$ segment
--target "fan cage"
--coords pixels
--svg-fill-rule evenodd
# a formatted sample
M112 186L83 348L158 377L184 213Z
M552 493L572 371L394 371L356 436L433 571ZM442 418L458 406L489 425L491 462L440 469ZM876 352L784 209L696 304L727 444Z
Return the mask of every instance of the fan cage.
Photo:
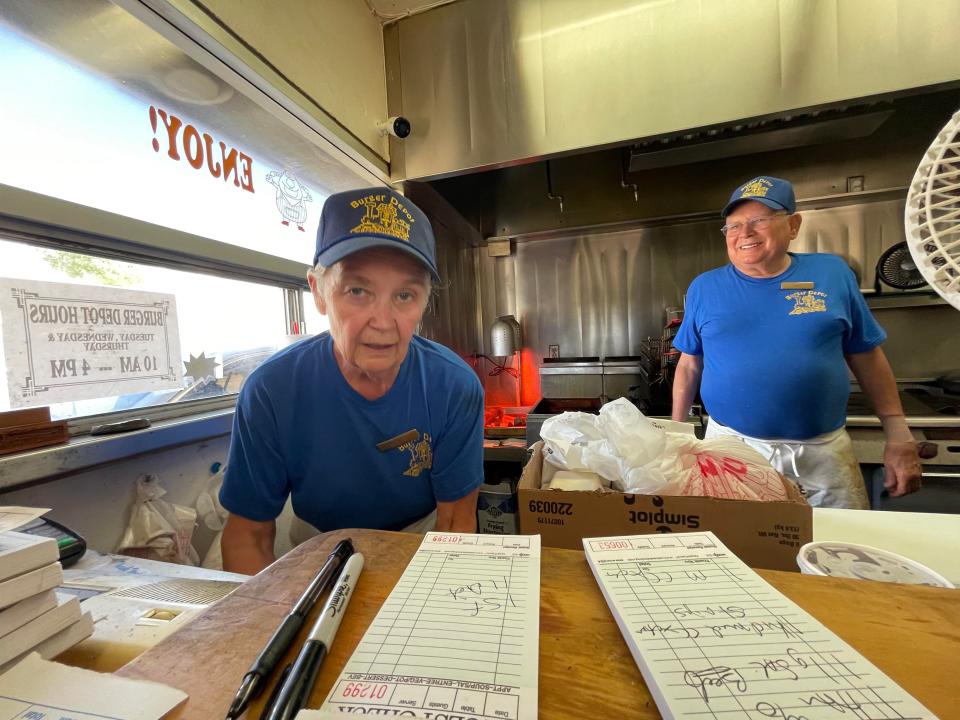
M926 281L946 300L960 310L960 111L958 111L940 132L920 163L909 189L905 218L905 229L908 246L915 263Z
M927 285L905 243L898 243L884 252L879 261L877 269L881 280L893 288L903 290L917 289ZM905 261L909 261L909 266L905 265Z

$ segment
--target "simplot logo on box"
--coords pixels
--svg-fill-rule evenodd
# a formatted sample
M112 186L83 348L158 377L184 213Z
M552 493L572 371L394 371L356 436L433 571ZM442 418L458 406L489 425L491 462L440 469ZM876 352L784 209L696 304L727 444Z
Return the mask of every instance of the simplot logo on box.
M663 498L658 496L651 496L652 503L659 509L655 511L637 510L628 510L629 522L636 524L643 524L655 527L656 532L672 532L676 529L698 529L700 525L700 516L681 513L670 513L663 508L664 502ZM631 505L636 502L636 495L624 495L624 504Z

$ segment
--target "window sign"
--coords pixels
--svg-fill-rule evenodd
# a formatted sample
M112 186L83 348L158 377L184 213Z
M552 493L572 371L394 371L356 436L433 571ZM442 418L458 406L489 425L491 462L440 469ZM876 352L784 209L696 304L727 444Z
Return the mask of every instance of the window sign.
M294 133L133 18L120 15L116 20L130 25L130 32L115 41L130 44L106 56L93 41L79 40L87 26L95 38L99 28L88 18L78 19L69 53L58 54L0 20L0 93L7 111L0 114L0 183L21 188L309 265L322 203L333 192L369 184ZM187 100L186 90L208 83L219 90L208 98ZM143 63L158 62L160 57L168 57L155 80L144 80ZM168 44L168 56L142 48ZM113 63L96 73L88 68ZM45 12L43 4L35 4L36 12ZM175 90L173 77L184 86Z
M98 289L112 297L120 291L136 291L135 295L174 295L176 310L176 330L179 334L181 384L169 389L128 392L97 386L97 396L74 397L50 404L53 419L66 419L139 408L149 414L149 408L237 393L249 373L274 352L301 337L287 337L285 332L283 292L277 287L240 280L37 247L4 240L0 234L0 254L6 266L11 268L32 287L40 283L65 284L72 288ZM13 382L4 369L3 357L13 353L18 345L26 347L24 332L13 343L3 341L0 356L0 412L9 408ZM307 329L298 328L297 332L317 333L326 327L325 318L316 314L307 318ZM92 386L81 386L74 388L84 390Z
M205 169L213 179L221 179L226 183L251 193L255 192L253 181L254 175L253 158L221 141L217 141L209 132L202 132L191 124L186 124L176 115L151 105L149 109L150 124L156 136L151 142L155 152L165 151L166 156L175 161L185 160L195 170ZM300 232L304 232L310 213L307 204L314 202L310 189L286 168L282 170L269 170L263 178L274 188L276 209L279 214L280 225L293 226ZM158 132L158 125L162 125L162 131Z
M183 380L174 295L81 285L0 278L0 301L9 402L11 407L46 405L63 401L178 388ZM208 367L205 358L191 358L193 367Z
M151 143L155 152L159 152L165 146L167 156L174 161L182 160L181 152L191 167L198 170L205 167L214 179L222 177L225 182L232 181L235 187L254 193L252 175L252 158L235 148L230 148L222 141L216 142L210 133L198 131L192 124L186 124L175 114L166 112L151 105L149 109L150 124L157 134L159 117L165 130L163 144L156 136Z

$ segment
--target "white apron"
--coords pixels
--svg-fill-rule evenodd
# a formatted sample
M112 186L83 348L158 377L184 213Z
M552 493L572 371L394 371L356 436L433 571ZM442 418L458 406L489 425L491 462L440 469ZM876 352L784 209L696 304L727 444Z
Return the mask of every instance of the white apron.
M705 439L722 436L737 437L764 456L776 470L800 487L811 506L854 509L870 509L862 474L854 453L849 435L844 428L802 441L782 439L759 439L744 435L710 418L705 434Z
M305 521L294 515L290 527L289 536L292 546L295 547L320 533L315 527ZM410 524L402 529L402 532L406 532L422 534L433 531L436 525L436 508L430 513L421 519Z

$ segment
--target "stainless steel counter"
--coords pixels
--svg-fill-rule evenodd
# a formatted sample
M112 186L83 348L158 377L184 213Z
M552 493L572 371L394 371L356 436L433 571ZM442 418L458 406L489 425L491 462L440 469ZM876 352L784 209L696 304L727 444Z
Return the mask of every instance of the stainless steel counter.
M493 447L489 447L485 446L483 450L483 458L484 462L514 462L524 464L527 462L528 456L527 448L521 447L505 447L501 446Z
M960 466L960 430L956 424L949 426L935 424L929 425L915 425L911 419L910 424L915 441L934 443L937 447L937 453L934 457L922 460L924 467L937 466ZM879 465L883 463L883 452L885 441L879 422L869 426L846 425L852 442L855 454L860 465L873 464Z
M935 416L907 416L908 425L912 428L960 428L960 417L952 416L937 415ZM846 427L881 428L880 418L874 415L848 415L846 419Z

